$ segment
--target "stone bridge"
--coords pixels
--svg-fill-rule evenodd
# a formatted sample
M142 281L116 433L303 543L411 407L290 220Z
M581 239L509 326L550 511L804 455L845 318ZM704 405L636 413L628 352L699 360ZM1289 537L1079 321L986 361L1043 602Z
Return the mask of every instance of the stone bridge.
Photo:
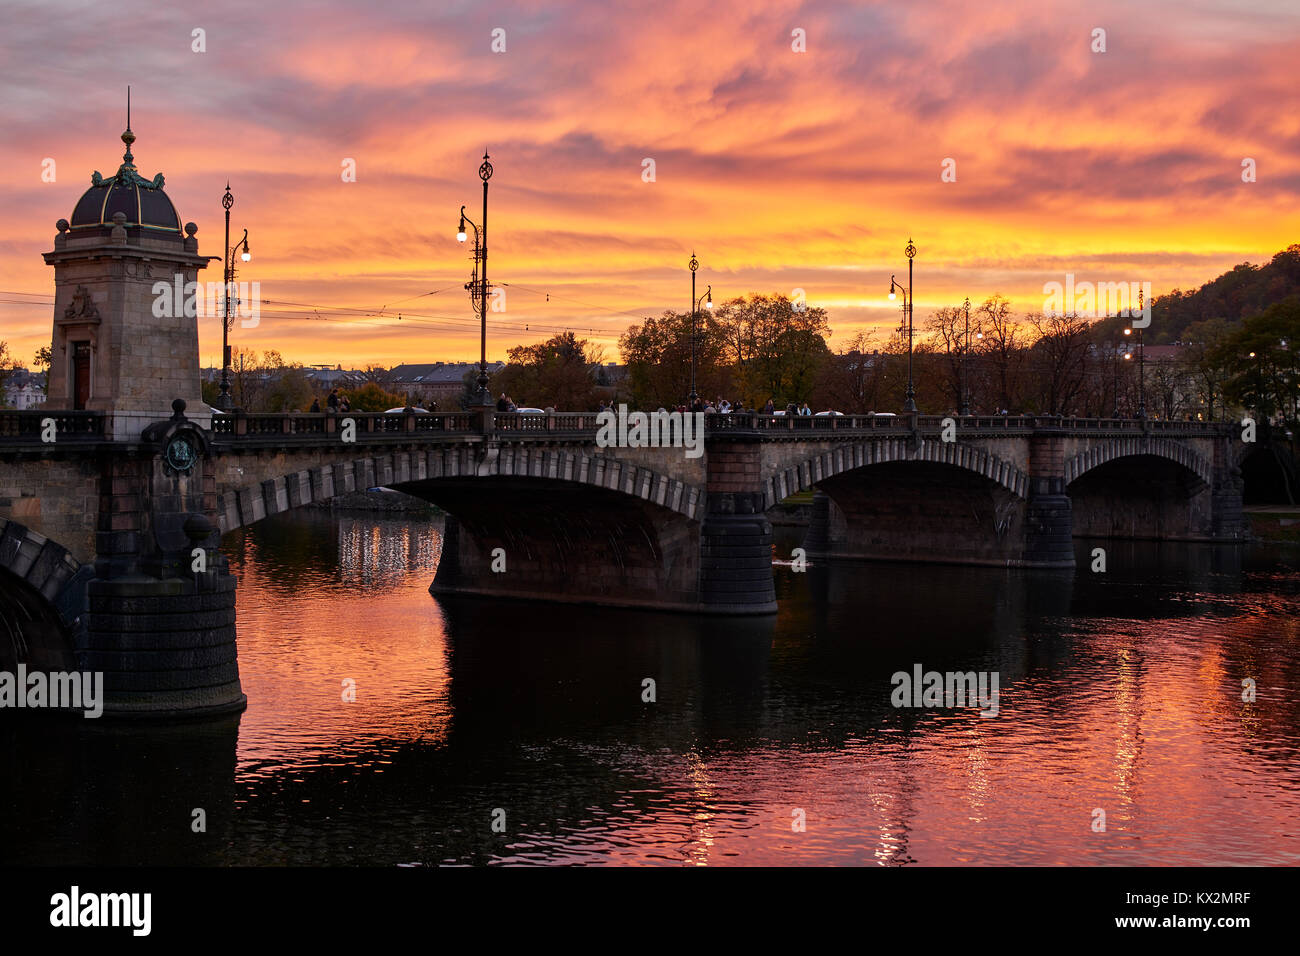
M596 414L420 414L210 415L205 424L188 418L178 400L171 418L151 423L135 442L106 437L104 416L89 411L0 413L0 608L15 659L93 667L109 674L110 710L183 711L238 700L234 620L235 584L219 551L220 534L340 493L385 486L431 501L449 515L434 591L733 614L774 612L770 508L793 493L815 488L813 519L804 545L809 556L974 563L1033 568L1073 567L1072 535L1242 541L1240 442L1230 425L1015 417L838 417L708 416L702 455L690 458L682 447L601 447Z

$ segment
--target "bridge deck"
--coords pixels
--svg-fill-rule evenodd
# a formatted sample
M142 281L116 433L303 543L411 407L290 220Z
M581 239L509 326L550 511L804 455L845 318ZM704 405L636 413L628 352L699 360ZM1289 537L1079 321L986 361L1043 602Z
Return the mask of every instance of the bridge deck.
M601 425L597 412L491 413L487 423L475 412L421 414L409 413L332 413L220 414L212 419L212 439L215 446L308 445L335 440L345 419L355 422L355 442L376 444L539 440L548 441L594 441ZM778 416L747 412L705 415L705 437L732 436L774 441L848 439L872 435L939 435L948 416L922 415ZM1146 419L1095 419L1024 415L1020 416L953 416L960 433L984 436L1022 434L1051 429L1079 435L1131 435L1152 434L1188 437L1228 434L1236 425L1231 422L1193 422ZM47 419L54 421L57 444L72 443L80 449L105 443L105 416L103 412L36 409L0 412L0 451L50 450Z

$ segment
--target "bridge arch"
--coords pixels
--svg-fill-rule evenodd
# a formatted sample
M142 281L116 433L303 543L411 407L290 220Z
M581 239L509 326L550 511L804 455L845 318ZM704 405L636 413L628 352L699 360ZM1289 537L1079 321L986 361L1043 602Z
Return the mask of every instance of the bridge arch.
M877 464L893 462L924 462L949 465L983 477L1009 491L1019 499L1027 499L1030 485L1028 475L1017 466L971 444L925 440L915 443L910 437L865 442L845 443L775 473L764 482L765 507L771 508L790 495L813 487L820 482L844 473Z
M1289 446L1284 443L1267 439L1253 443L1239 443L1233 454L1234 472L1242 481L1243 503L1252 505L1273 504L1294 505L1300 492L1300 468Z
M1212 461L1187 444L1161 437L1138 435L1102 441L1064 461L1065 490L1071 505L1072 530L1075 537L1165 540L1219 540L1229 535L1221 505L1215 503L1220 486Z
M343 494L379 486L396 488L445 479L460 481L478 478L537 479L553 483L592 487L638 499L696 521L703 519L705 500L700 488L654 470L610 456L586 454L570 450L523 445L491 448L482 457L473 446L445 449L378 454L296 471L289 474L226 490L218 495L219 531L224 534L272 515Z
M0 517L0 669L11 669L17 662L25 662L35 669L57 670L75 667L75 654L86 629L86 582L93 575L89 566L83 566L67 548L13 520Z
M1212 463L1190 447L1169 439L1144 436L1134 436L1114 439L1096 445L1067 459L1064 464L1064 481L1067 486L1094 469L1119 459L1143 456L1157 457L1176 463L1194 474L1207 485L1213 483L1214 471Z
M693 484L616 456L588 453L586 449L524 442L493 445L456 444L425 451L404 447L343 462L325 464L225 491L219 501L220 531L230 531L278 513L344 493L379 486L403 491L439 505L447 514L442 533L442 551L432 589L439 594L502 595L502 581L509 581L509 595L560 601L700 610L703 579L714 573L702 562L702 542L707 538L705 493ZM278 454L258 464L265 468L285 465L285 459ZM770 550L764 554L767 592L771 581Z

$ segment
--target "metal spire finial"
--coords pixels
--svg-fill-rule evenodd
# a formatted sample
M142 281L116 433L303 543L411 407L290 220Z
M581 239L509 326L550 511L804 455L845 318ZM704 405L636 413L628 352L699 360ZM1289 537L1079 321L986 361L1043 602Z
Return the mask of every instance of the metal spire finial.
M130 124L130 87L128 84L127 113L127 123L126 128L121 135L122 140L126 146L126 151L123 156L124 162L127 166L133 168L133 156L131 152L131 146L135 140L135 134L132 132Z

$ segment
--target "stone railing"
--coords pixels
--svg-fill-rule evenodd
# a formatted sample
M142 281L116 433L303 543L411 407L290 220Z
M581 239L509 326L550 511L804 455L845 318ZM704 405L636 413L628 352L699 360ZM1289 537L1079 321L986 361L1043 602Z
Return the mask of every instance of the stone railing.
M425 438L446 435L464 435L477 433L475 416L470 413L429 414L411 412L398 413L371 413L367 412L327 413L215 414L212 419L212 432L215 441L282 441L288 439L298 444L322 440L342 432L345 422L352 421L358 442L365 436L388 439L411 437Z
M419 413L411 410L393 413L354 412L332 413L213 414L212 437L217 444L305 444L336 440L346 421L352 421L357 442L455 441L488 436L503 440L594 440L602 422L596 412L505 413L492 412ZM756 437L780 441L869 434L939 434L948 416L896 414L786 416L746 412L705 415L705 433L714 436ZM1232 423L998 415L994 416L953 416L960 433L990 435L1058 429L1075 434L1122 433L1194 436L1224 434L1237 427ZM0 448L42 444L45 420L54 419L58 442L92 443L104 440L104 413L89 411L0 411Z
M24 411L0 411L0 445L50 445L46 438L49 433L47 421L52 420L54 426L55 444L70 442L81 444L102 441L104 434L104 413L97 411L57 411L38 408Z
M536 433L565 436L594 436L599 428L599 413L586 412L521 413L494 413L493 420L495 431L503 433Z

